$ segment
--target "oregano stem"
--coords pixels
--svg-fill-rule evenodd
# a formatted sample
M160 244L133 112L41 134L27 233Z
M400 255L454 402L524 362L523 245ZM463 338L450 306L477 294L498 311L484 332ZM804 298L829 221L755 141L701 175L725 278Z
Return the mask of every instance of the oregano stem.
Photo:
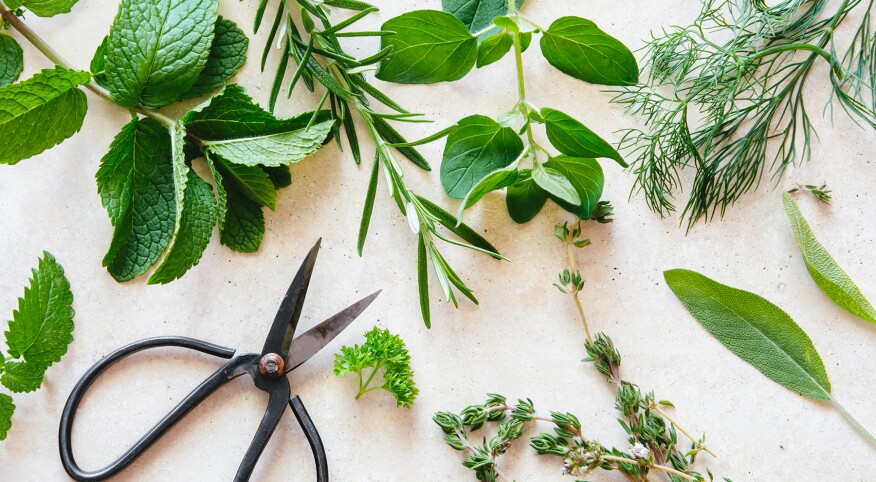
M876 438L869 432L830 394L830 401L837 410L860 432L871 444L876 445Z
M0 15L4 21L10 25L49 60L56 65L69 70L79 70L64 58L47 43L0 0ZM173 119L147 109L141 106L138 106L133 109L127 109L154 119L168 127L172 127L175 123ZM109 91L97 84L93 79L84 86L100 98L109 102L120 106L112 97Z
M522 44L519 29L512 34L514 48L519 101L518 105L524 104L526 100L526 95L525 80L523 68L522 53ZM530 145L537 145L534 138L531 124L527 119L526 124L527 139ZM515 0L509 0L509 15L516 16L518 11ZM532 153L534 162L537 161L537 151L533 150Z

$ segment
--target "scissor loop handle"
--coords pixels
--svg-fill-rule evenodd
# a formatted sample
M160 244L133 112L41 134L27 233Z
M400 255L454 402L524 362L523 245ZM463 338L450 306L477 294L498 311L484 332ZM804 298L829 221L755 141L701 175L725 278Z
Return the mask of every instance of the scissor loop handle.
M90 472L84 471L76 464L72 448L72 426L74 417L82 398L87 390L98 377L111 366L130 355L146 349L171 346L187 348L226 359L234 357L235 350L190 338L182 337L157 337L142 340L122 347L111 353L92 366L74 387L62 413L59 431L59 445L63 465L68 474L77 481L97 481L104 480L115 475L134 461L189 412L214 391L230 380L243 373L257 363L257 355L246 355L233 358L205 380L154 426L136 443L116 460L104 468Z
M328 470L326 453L320 437L315 425L306 410L299 396L296 395L289 400L289 404L309 442L314 456L316 468L317 482L328 482Z

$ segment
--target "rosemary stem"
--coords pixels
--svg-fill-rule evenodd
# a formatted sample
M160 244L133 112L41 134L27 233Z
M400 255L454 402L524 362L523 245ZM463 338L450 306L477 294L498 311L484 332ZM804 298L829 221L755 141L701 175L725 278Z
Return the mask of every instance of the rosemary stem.
M660 470L680 477L692 481L696 480L695 478L685 473L666 466L656 464L648 466L648 467ZM603 459L619 462L621 462L638 465L642 465L639 461L622 457L607 455L603 455Z
M80 70L76 68L49 45L0 0L0 14L5 22L11 26L48 59L56 65L69 70ZM133 109L128 110L139 113L145 116L150 117L169 127L174 125L174 120L156 112L151 111L141 106L138 106ZM107 90L100 86L92 79L85 87L101 98L113 104L118 105Z
M876 446L876 438L863 427L836 399L831 396L830 401L837 410L872 444Z

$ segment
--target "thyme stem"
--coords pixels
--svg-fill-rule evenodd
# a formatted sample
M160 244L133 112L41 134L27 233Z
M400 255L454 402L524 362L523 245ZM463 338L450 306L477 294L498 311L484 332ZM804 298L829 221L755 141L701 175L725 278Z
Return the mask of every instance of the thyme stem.
M28 26L12 11L0 0L0 15L2 19L16 30L30 43L49 60L56 65L69 70L79 70L65 59ZM168 127L172 127L175 123L173 119L147 109L141 106L138 106L128 111L135 112L154 119ZM101 98L111 103L122 107L115 101L107 90L99 85L92 79L85 87Z
M573 297L585 330L587 341L592 343L592 339L585 313L579 297L579 291L575 287L571 292ZM576 261L573 249L573 240L570 236L567 240L568 253L570 268L570 273L574 273L576 270ZM573 231L579 228L581 223L580 218L573 227L572 230Z
M697 439L692 436L689 432L682 427L672 418L656 404L652 403L650 408L658 413L673 425L680 431L690 440L708 453L713 457L717 458L717 456L714 452L704 445L698 443Z
M687 480L693 481L697 479L685 473L663 465L653 464L655 465L645 466L652 468L664 471L671 474L676 475ZM619 462L621 462L643 466L639 461L622 457L615 456L609 455L603 455L603 459Z

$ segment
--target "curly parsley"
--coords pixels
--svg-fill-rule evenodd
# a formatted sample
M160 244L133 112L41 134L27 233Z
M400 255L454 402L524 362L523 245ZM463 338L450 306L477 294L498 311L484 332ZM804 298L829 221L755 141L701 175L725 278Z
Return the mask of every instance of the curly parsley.
M410 367L410 356L402 339L397 335L390 333L388 329L380 329L375 327L365 335L366 340L364 344L351 347L343 346L340 353L335 356L333 373L340 378L354 372L358 377L358 392L355 397L357 400L363 395L371 391L382 389L388 391L395 397L397 406L410 408L419 392L413 379L413 373ZM376 376L381 369L384 383L380 385L374 384Z

